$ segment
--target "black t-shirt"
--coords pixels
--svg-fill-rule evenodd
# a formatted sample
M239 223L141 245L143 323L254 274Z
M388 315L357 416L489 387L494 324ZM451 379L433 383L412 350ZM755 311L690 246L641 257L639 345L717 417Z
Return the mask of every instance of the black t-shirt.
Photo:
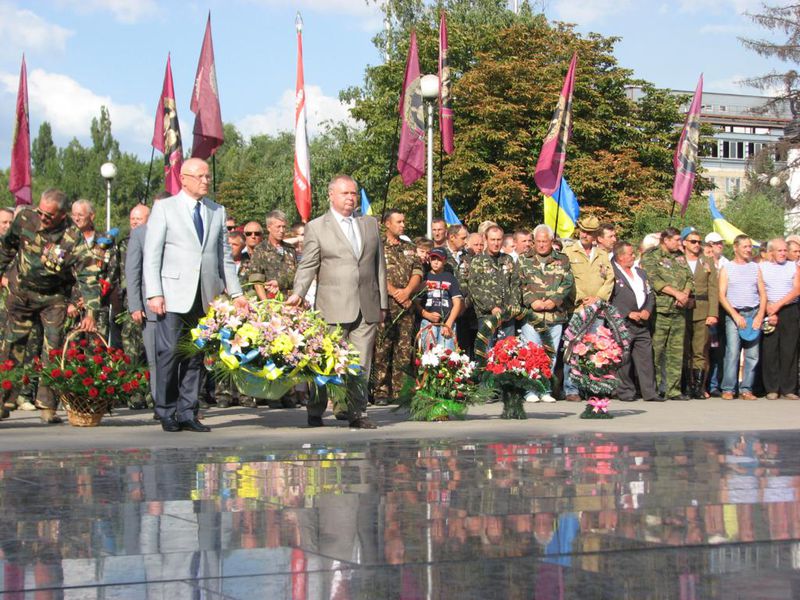
M443 316L448 316L452 307L452 299L456 297L463 297L457 280L452 273L445 271L437 274L430 271L425 277L426 295L424 305L425 310L431 312L435 312Z

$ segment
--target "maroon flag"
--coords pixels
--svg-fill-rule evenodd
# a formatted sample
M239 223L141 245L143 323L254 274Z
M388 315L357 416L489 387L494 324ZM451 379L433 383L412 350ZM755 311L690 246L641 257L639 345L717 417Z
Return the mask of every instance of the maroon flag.
M681 205L681 215L683 216L687 208L692 191L696 173L700 130L700 114L702 99L703 77L701 73L686 119L675 153L674 160L675 175L672 194L675 202Z
M551 196L559 187L566 159L566 149L571 133L572 116L571 118L572 98L577 58L577 52L572 57L569 67L556 108L538 158L534 178L539 189L546 196Z
M295 201L298 212L304 224L310 219L312 206L312 197L310 183L310 164L306 124L306 99L304 89L304 80L302 42L302 20L298 12L296 20L298 55L296 82L295 117L295 148L293 188Z
M193 129L193 138L192 157L206 159L213 155L218 147L224 143L224 137L219 100L209 13L191 100L190 109L196 116Z
M164 154L164 164L165 186L166 191L174 195L181 191L180 176L180 171L182 163L182 143L177 113L170 58L169 54L166 68L162 91L157 108L152 142L152 146Z
M12 140L11 162L9 177L9 189L14 196L16 205L29 205L32 201L31 178L31 157L26 66L25 59L23 54L21 66L17 101L16 106L16 117L15 128Z
M440 91L439 98L440 130L443 150L448 154L452 154L454 147L453 118L453 111L451 107L451 86L450 69L448 63L448 41L445 11L442 9L440 23L439 56L439 77Z
M424 174L425 150L425 125L423 99L421 89L421 80L415 31L412 31L409 51L405 71L404 81L399 108L402 125L399 144L397 167L405 186L410 186Z

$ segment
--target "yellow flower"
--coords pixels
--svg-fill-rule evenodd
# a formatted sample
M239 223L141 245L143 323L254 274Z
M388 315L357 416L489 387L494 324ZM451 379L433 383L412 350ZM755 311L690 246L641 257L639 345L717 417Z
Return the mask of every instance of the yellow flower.
M290 355L294 348L294 344L290 336L286 334L281 334L272 341L271 348L271 352L275 354Z

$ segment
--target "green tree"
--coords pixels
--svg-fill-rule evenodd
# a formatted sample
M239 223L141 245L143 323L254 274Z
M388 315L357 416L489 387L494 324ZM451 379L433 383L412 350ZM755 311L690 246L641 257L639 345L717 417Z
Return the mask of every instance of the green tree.
M755 240L767 240L784 235L784 208L781 203L764 193L746 191L731 198L725 207L724 212L726 219Z
M52 134L52 130L49 122L45 121L41 123L37 137L33 141L31 147L31 153L33 172L33 178L42 178L46 181L56 181L59 175L58 156L58 151L53 141Z

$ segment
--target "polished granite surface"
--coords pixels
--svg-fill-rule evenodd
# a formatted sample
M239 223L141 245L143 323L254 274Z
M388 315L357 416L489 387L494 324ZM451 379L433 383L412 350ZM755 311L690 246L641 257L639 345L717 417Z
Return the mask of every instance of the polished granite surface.
M0 454L0 594L4 598L326 599L535 598L540 600L583 599L800 599L800 439L795 431L759 434L686 434L654 435L590 434L539 436L499 443L446 440L380 440L337 446L320 445L166 450L23 452Z

